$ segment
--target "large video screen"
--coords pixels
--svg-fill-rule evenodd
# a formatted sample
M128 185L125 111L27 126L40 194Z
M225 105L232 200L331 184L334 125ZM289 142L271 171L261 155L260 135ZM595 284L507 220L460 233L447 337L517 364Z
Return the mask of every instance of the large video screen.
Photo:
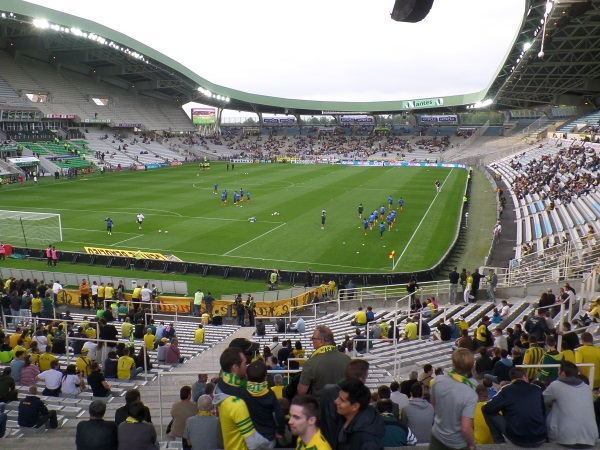
M216 110L213 108L194 108L191 110L192 116L192 120L193 124L198 125L211 125L216 123Z

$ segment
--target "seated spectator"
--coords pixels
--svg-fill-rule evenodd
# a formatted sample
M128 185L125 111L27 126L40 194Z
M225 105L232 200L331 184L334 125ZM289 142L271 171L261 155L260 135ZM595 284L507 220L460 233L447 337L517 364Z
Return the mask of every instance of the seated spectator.
M305 322L303 318L299 316L295 324L291 325L288 327L288 331L293 332L304 333L305 331Z
M171 429L169 435L174 438L182 438L183 448L187 450L187 441L183 437L186 422L188 418L198 415L198 408L196 403L191 401L192 399L192 386L183 386L180 390L180 400L172 405L170 414L172 418L171 425Z
M198 380L192 384L192 400L195 404L197 402L200 396L205 394L206 386L209 377L205 374L198 374Z
M126 421L121 423L118 427L118 441L119 443L118 450L145 449L150 449L157 448L157 434L154 426L146 421L146 407L140 400L129 403L129 415Z
M111 421L105 421L103 418L106 412L106 403L100 400L93 400L89 407L89 412L90 420L78 422L76 430L76 450L112 450L118 448L118 430L116 424Z
M130 348L126 347L123 352L123 356L119 358L117 368L117 379L131 379L143 372L144 368L136 368L136 361L130 355Z
M118 427L121 423L125 421L130 414L129 409L129 405L134 402L141 400L141 396L139 390L135 389L131 389L126 392L125 397L125 405L119 408L115 412L115 423ZM151 423L152 421L150 411L148 407L144 405L145 415L145 422Z
M510 381L510 377L509 373L513 366L513 361L508 358L508 353L506 349L503 349L500 351L501 359L495 363L493 369L492 374L485 374L484 377L491 379L494 383L498 384L504 381L508 382Z
M66 368L65 372L62 378L61 387L61 396L65 397L76 398L79 393L86 389L85 382L81 373L74 364L69 364Z
M475 441L475 445L481 445L492 444L494 443L488 426L482 412L482 407L490 400L489 389L483 384L478 384L475 390L478 396L478 401L475 409L475 413L473 421ZM491 380L486 379L485 381L490 381Z
M526 447L532 447L539 446L546 442L547 434L545 415L544 402L541 389L537 386L529 383L525 370L514 366L510 371L511 384L505 386L487 403L482 407L482 411L491 433L493 439L496 444L504 443L506 438L515 445Z
M417 441L416 437L406 425L402 424L396 416L392 413L393 403L390 399L379 399L376 404L376 409L381 415L385 423L385 432L383 442L383 446L388 447L397 447L409 445L416 445Z
M362 326L366 325L367 321L367 318L365 310L364 312L362 306L359 306L357 313L355 315L354 319L351 323L351 326Z
M573 362L563 361L560 366L558 379L552 382L543 393L544 402L550 410L546 419L549 440L565 446L578 448L590 446L594 446L599 436L595 418L593 399L589 386L578 377L578 368Z
M36 378L40 373L38 366L32 363L32 356L28 355L25 359L25 363L21 371L21 375L20 386L33 386L36 382Z
M429 387L433 378L433 366L430 364L425 364L423 367L423 371L418 377L418 381L423 385Z
M103 372L101 370L100 366L97 362L93 362L91 368L92 370L90 374L87 378L88 384L92 391L93 400L98 400L102 401L106 403L108 398L111 394L110 390L111 386L106 382Z
M25 359L26 352L23 350L19 350L15 352L14 359L10 362L11 374L16 384L20 384L21 369L24 367L25 363L24 359Z
M8 403L17 399L18 395L14 378L12 376L12 371L11 367L5 367L0 377L0 402Z
M104 369L104 378L117 378L117 372L118 360L117 353L113 350L108 352L107 358L104 361L103 367Z
M5 411L6 403L2 402L0 402L0 438L2 438L5 436L8 419L8 414L3 411Z
M480 347L477 351L481 356L476 360L475 365L475 378L479 379L483 378L485 374L489 374L493 371L494 365L491 358L488 355L487 351L485 347Z
M411 396L407 405L402 408L401 415L401 422L413 432L419 444L424 444L429 442L434 418L434 407L423 398L424 391L422 384L417 382L411 386Z
M213 415L213 402L210 395L203 394L198 398L197 405L199 413L190 417L186 421L182 439L185 441L184 448L198 449L209 448L219 448L218 437L219 423L219 419Z
M180 350L178 346L178 339L173 339L170 345L167 345L165 349L165 364L179 364L184 362L185 358L180 354Z
M263 323L262 319L259 319L257 322L256 328L255 335L260 336L265 336L266 332L266 328L264 323Z
M371 306L368 306L366 309L366 314L367 322L373 322L375 319L373 311Z
M39 428L47 424L49 428L54 429L58 428L58 423L56 410L49 411L46 406L37 395L38 391L36 386L29 386L28 395L19 403L18 412L18 423L20 427L33 428Z

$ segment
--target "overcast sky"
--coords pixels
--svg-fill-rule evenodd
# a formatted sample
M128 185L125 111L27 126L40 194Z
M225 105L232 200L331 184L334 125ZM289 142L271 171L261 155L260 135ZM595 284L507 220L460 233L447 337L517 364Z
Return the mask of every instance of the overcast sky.
M36 4L66 12L94 21L128 35L176 60L211 82L248 92L286 98L347 101L371 101L413 99L477 92L488 85L509 48L522 19L525 0L436 0L430 13L422 22L415 24L395 22L389 17L395 0L306 0L299 2L280 0L170 0L165 2L132 0L103 0L99 2L75 0L31 0Z

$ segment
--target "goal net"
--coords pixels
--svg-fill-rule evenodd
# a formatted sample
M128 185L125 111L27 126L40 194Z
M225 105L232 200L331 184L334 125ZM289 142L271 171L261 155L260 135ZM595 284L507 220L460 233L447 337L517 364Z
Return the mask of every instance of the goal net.
M16 211L0 210L0 241L15 246L46 246L62 241L62 233L61 218L60 214L41 213L22 211Z

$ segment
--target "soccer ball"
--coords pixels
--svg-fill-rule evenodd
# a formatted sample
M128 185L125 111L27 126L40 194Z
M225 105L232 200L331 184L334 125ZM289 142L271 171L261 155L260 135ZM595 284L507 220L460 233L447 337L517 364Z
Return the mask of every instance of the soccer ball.
M158 230L159 233L162 233L162 230Z
M240 207L243 207L243 205L240 205Z
M165 230L165 233L168 233L168 230Z

